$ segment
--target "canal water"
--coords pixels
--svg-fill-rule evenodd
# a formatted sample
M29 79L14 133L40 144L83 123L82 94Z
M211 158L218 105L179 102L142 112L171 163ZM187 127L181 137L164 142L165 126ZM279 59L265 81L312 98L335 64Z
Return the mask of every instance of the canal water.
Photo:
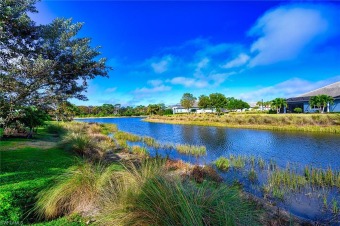
M198 159L182 155L175 152L170 153L171 158L180 159L192 162L206 163L210 163L221 156L238 155L253 156L260 157L268 162L271 160L276 162L278 166L285 167L288 163L303 166L308 165L325 169L330 166L333 170L340 170L340 134L325 134L301 132L259 130L230 128L188 125L180 125L144 122L142 118L97 118L95 119L77 119L77 121L104 123L113 123L117 125L119 130L132 133L141 136L148 136L152 137L161 143L173 143L197 145L204 145L207 149L207 155Z

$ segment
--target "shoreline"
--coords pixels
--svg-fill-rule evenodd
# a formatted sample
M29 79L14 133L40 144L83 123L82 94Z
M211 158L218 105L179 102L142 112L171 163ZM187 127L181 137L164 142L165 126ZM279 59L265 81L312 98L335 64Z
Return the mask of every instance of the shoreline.
M326 127L318 126L305 126L307 127L295 125L284 126L280 125L276 126L270 125L242 125L228 124L220 122L193 121L187 120L189 121L179 120L168 120L160 119L146 118L142 120L146 122L157 123L172 124L187 125L206 126L210 126L230 128L248 129L259 130L285 131L308 132L314 132L334 134L340 134L340 126L324 126Z
M74 120L79 119L98 119L113 118L145 118L148 116L103 116L101 117L77 117L73 118Z

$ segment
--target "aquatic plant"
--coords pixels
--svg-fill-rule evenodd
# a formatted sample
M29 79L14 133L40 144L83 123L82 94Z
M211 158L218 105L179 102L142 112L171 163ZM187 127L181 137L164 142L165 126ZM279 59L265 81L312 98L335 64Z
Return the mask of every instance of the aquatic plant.
M240 169L245 167L246 163L246 157L244 156L239 155L237 156L230 155L230 157L231 165L235 168Z
M190 155L199 156L206 155L206 147L204 146L200 146L185 144L177 144L175 147L178 152L183 154Z
M257 160L260 169L263 170L265 167L265 162L262 158L258 158L258 162Z
M129 133L121 131L119 131L114 133L114 138L120 140L125 140L133 142L137 142L142 140L143 139L139 136Z
M229 159L228 159L224 157L219 157L215 162L216 167L221 170L228 170L230 167L231 166L230 163Z
M335 215L336 214L339 212L339 209L337 201L334 197L332 200L332 211Z
M248 177L251 182L255 182L257 179L257 174L254 168L252 168L248 174Z
M152 147L156 148L160 148L161 145L153 138L151 137L144 136L142 139L143 143L144 143L149 146Z

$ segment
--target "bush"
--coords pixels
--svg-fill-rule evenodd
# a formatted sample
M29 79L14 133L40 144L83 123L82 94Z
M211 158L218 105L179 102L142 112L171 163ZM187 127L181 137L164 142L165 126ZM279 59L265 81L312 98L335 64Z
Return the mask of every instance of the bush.
M298 107L296 109L295 107L293 111L296 113L302 113L302 109Z

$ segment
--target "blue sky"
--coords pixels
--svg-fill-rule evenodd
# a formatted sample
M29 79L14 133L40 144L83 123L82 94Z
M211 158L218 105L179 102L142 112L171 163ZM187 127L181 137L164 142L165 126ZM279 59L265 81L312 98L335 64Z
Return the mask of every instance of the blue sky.
M39 13L31 16L37 23L45 24L57 17L73 18L74 22L85 22L79 36L91 37L93 46L102 45L101 54L108 59L108 65L115 67L108 78L97 78L91 81L87 94L89 101L71 100L78 105L101 105L105 103L131 105L156 103L177 104L184 92L190 92L196 96L218 92L252 102L263 99L270 100L276 97L292 97L340 80L340 3L335 2L277 1L218 1L214 2L192 1L83 1L79 0L67 1L43 1L37 4Z

